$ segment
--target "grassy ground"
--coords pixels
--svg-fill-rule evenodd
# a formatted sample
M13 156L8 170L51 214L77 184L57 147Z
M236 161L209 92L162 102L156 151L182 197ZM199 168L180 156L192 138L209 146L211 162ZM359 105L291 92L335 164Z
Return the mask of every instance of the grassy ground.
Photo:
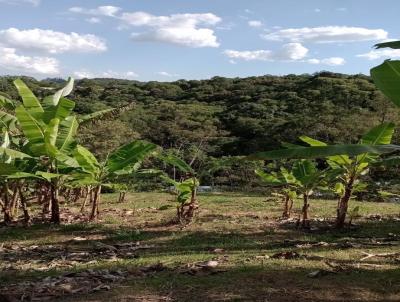
M138 268L161 263L163 270L155 270L150 273L132 274L122 282L112 284L109 290L79 296L66 293L60 301L390 301L400 301L400 265L398 259L378 257L360 261L366 251L373 254L400 252L400 204L353 202L351 207L360 206L360 217L354 221L357 226L340 231L327 227L327 220L332 219L335 212L336 201L312 200L310 209L314 228L308 232L297 229L294 222L281 223L278 219L281 214L281 203L261 197L232 193L199 195L200 210L195 222L183 228L171 223L176 211L170 195L159 193L137 193L128 195L126 203L116 203L117 196L112 194L103 196L101 220L95 224L76 223L57 226L42 224L27 229L20 227L0 228L0 287L25 281L42 279L47 276L56 276L73 271L108 269L126 269L133 272ZM98 252L99 243L104 247L133 243L140 247L134 254L118 254L111 257L105 252ZM86 259L67 262L56 248L85 251ZM213 259L219 263L216 269L199 269L199 263ZM294 252L292 259L275 259L270 256L284 252ZM64 215L65 219L72 221L78 211L78 204L72 212ZM301 204L297 202L295 212L299 212ZM33 245L39 253L30 252ZM9 248L1 250L2 245Z

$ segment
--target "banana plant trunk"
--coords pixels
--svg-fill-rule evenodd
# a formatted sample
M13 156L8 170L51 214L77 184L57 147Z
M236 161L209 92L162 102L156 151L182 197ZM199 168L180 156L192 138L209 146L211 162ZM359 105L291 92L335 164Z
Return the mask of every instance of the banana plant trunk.
M19 202L18 195L18 188L20 184L18 181L15 183L14 184L12 198L11 204L10 209L11 207L11 213L12 217L17 217L18 215Z
M51 206L51 217L50 222L57 224L60 224L61 220L60 216L59 203L59 194L58 181L56 178L51 181L50 186L50 194L51 200L50 198Z
M4 213L4 223L7 224L11 223L12 219L10 209L10 203L8 186L8 182L6 181L5 180L3 187L3 193L4 205L3 209Z
M126 192L121 192L120 191L119 196L118 202L122 203L126 201L125 200Z
M282 214L282 218L287 219L285 218L290 218L291 214L291 210L293 205L293 201L291 199L288 195L285 195L284 198L284 209Z
M26 200L26 198L23 193L22 188L21 186L18 186L18 191L22 208L24 215L24 223L26 226L31 224L31 218L29 213L28 206Z
M309 196L308 193L304 193L303 195L303 199L302 216L302 227L305 228L309 228L310 226L309 215L308 208L309 210L309 205L308 200Z
M353 176L351 177L350 177L345 187L345 189L344 193L340 199L338 203L337 212L336 223L336 227L339 228L343 228L344 226L348 208L348 204L352 194L355 177Z
M198 209L198 205L196 196L197 192L196 188L194 188L191 193L191 197L189 202L185 202L179 206L177 208L177 214L178 220L182 223L187 223L192 221L195 215L196 209Z
M96 187L93 195L92 206L91 214L89 219L90 221L94 221L97 220L99 213L99 207L101 192L101 185L100 185Z
M197 191L195 187L192 191L191 196L191 200L190 202L188 211L187 216L189 220L192 220L194 216L196 209L198 208L196 194L197 196Z
M81 206L80 211L82 214L85 210L85 209L89 196L92 196L92 190L90 186L88 186L85 191L85 195ZM90 200L92 200L92 197L90 197Z
M51 209L51 186L47 184L41 184L40 203L38 204L42 204L42 216L45 217L47 216Z

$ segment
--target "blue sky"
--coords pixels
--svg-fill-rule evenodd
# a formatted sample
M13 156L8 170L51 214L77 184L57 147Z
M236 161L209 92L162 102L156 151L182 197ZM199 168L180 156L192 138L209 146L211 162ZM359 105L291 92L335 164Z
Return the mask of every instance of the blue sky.
M189 79L202 79L214 76L241 77L268 74L311 73L322 70L346 73L368 73L369 68L390 57L400 57L400 50L373 50L372 45L378 42L399 38L398 13L400 9L400 1L394 0L369 1L361 0L284 0L276 1L262 0L124 0L115 1L23 0L0 0L0 73L33 75L38 78L53 77L110 77L136 79L143 81L151 80L170 81L182 78Z

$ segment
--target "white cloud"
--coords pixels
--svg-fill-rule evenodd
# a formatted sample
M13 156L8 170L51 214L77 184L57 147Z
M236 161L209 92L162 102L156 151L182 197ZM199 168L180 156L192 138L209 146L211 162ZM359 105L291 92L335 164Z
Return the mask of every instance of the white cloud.
M248 20L248 25L251 27L256 27L256 28L264 26L263 25L263 23L261 21L257 20L250 20L249 22Z
M337 66L345 64L345 60L340 57L333 57L321 59L312 58L310 59L306 59L309 50L299 43L289 43L283 45L278 51L266 50L241 51L233 50L225 50L224 53L228 58L230 58L229 62L232 64L236 64L236 60L255 61L268 61L272 62L276 61L299 62L304 62L312 64L319 64L333 66Z
M51 30L47 30L37 29L21 30L14 28L10 28L5 30L0 30L0 43L4 45L21 49L42 51L54 54L58 53L73 52L102 52L107 50L104 40L94 35L88 34L83 35L72 32L68 34Z
M311 28L307 27L301 28L294 28L280 29L280 30L262 35L262 38L267 40L280 41L288 40L294 42L311 42L320 43L343 42L368 41L371 40L380 40L387 39L388 33L382 29L371 29L359 27L335 26L327 26L323 27L315 27Z
M69 8L69 11L75 13L85 14L89 15L102 16L114 17L121 9L121 8L114 6L100 6L94 9L89 9L81 7L73 7Z
M175 44L190 47L196 48L205 47L219 47L216 37L213 33L213 30L207 29L196 29L174 28L166 28L162 29L158 29L153 31L142 33L132 33L132 39L138 41L161 42Z
M360 57L365 58L369 60L372 60L384 58L399 58L400 56L400 49L377 49L379 50L374 50L370 51L367 53L357 55L357 57Z
M281 50L277 56L277 58L281 58L283 60L288 60L286 59L293 60L299 60L305 57L306 57L307 53L308 53L308 49L303 46L302 44L298 43L289 43L283 45Z
M308 63L313 64L320 64L332 66L337 66L344 65L346 62L344 58L338 57L332 57L328 58L320 59L315 59L315 58L307 60Z
M96 17L93 17L85 19L87 22L94 24L101 23L101 19Z
M307 62L311 64L320 64L321 60L314 58L310 59L308 59Z
M347 10L347 8L343 7L338 7L340 8L336 8L336 10L342 12L346 12Z
M346 62L344 58L338 57L332 57L330 58L326 58L321 60L321 63L324 64L332 66L344 65Z
M168 43L191 47L219 47L219 43L213 29L208 28L221 22L221 18L211 13L191 14L174 14L167 16L158 16L150 14L146 12L139 11L133 12L124 12L120 14L121 8L114 6L100 6L96 8L91 9L80 7L73 7L69 8L70 12L97 16L105 16L118 18L127 25L131 26L144 28L143 31L133 33L131 36L133 40L141 41L160 42ZM88 22L99 23L92 18L87 20ZM124 25L120 25L117 29L125 29Z
M122 72L120 72L109 70L102 72L100 77L109 78L121 78L126 79L135 78L139 76L138 74L132 71Z
M113 78L130 79L138 77L138 76L139 75L132 71L123 72L119 72L111 70L109 70L102 72L93 72L86 70L82 70L76 71L73 73L75 77L79 79L86 78Z
M264 61L293 61L300 60L306 57L309 50L303 46L299 43L289 43L283 45L281 49L277 51L265 50L242 51L232 50L225 50L224 54L232 60L237 60L239 59L247 61L257 60Z
M175 14L168 16L157 16L149 14L145 12L134 12L132 13L122 13L121 19L134 26L142 26L165 27L195 27L200 24L210 25L214 25L220 22L221 18L211 13L197 14Z
M96 77L95 74L89 71L85 70L79 70L81 71L76 71L73 73L74 77L78 79L89 78L94 78Z
M29 4L36 7L40 5L41 1L42 0L0 0L0 3L6 3L4 4L14 5Z
M261 50L245 51L229 50L225 50L223 53L228 57L232 59L241 59L247 61L257 60L268 61L273 61L273 52L269 50Z
M198 48L199 47L218 47L219 45L217 38L214 34L214 30L207 28L215 25L221 21L221 18L211 13L197 14L175 14L168 16L157 16L149 14L145 12L133 12L129 13L123 13L120 18L126 23L132 26L139 27L144 27L148 29L143 32L135 33L132 34L132 39L140 41L148 41L170 43L185 46Z
M320 10L322 9L316 8L315 7L314 12L318 13L322 11Z
M164 71L160 71L155 74L167 77L178 77L181 75L177 74L172 74L168 72Z
M10 48L0 47L0 64L1 68L17 72L30 74L54 75L59 73L59 62L55 59L50 57L26 56L18 54L16 49Z
M127 73L126 71L126 76L130 78L136 77L140 76L139 75L132 71L128 71Z

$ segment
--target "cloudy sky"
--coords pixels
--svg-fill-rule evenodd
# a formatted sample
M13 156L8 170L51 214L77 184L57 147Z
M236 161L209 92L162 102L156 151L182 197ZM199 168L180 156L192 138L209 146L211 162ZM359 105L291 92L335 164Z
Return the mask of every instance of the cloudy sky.
M268 74L311 73L322 70L349 73L368 73L369 68L390 57L400 57L400 50L373 50L372 45L378 42L400 38L400 28L397 21L400 8L400 0L367 1L363 0L187 0L130 0L108 1L84 0L0 0L0 74L25 74L40 78L73 76L77 78L110 77L133 79L170 81L181 78L200 79L215 76L241 77Z

